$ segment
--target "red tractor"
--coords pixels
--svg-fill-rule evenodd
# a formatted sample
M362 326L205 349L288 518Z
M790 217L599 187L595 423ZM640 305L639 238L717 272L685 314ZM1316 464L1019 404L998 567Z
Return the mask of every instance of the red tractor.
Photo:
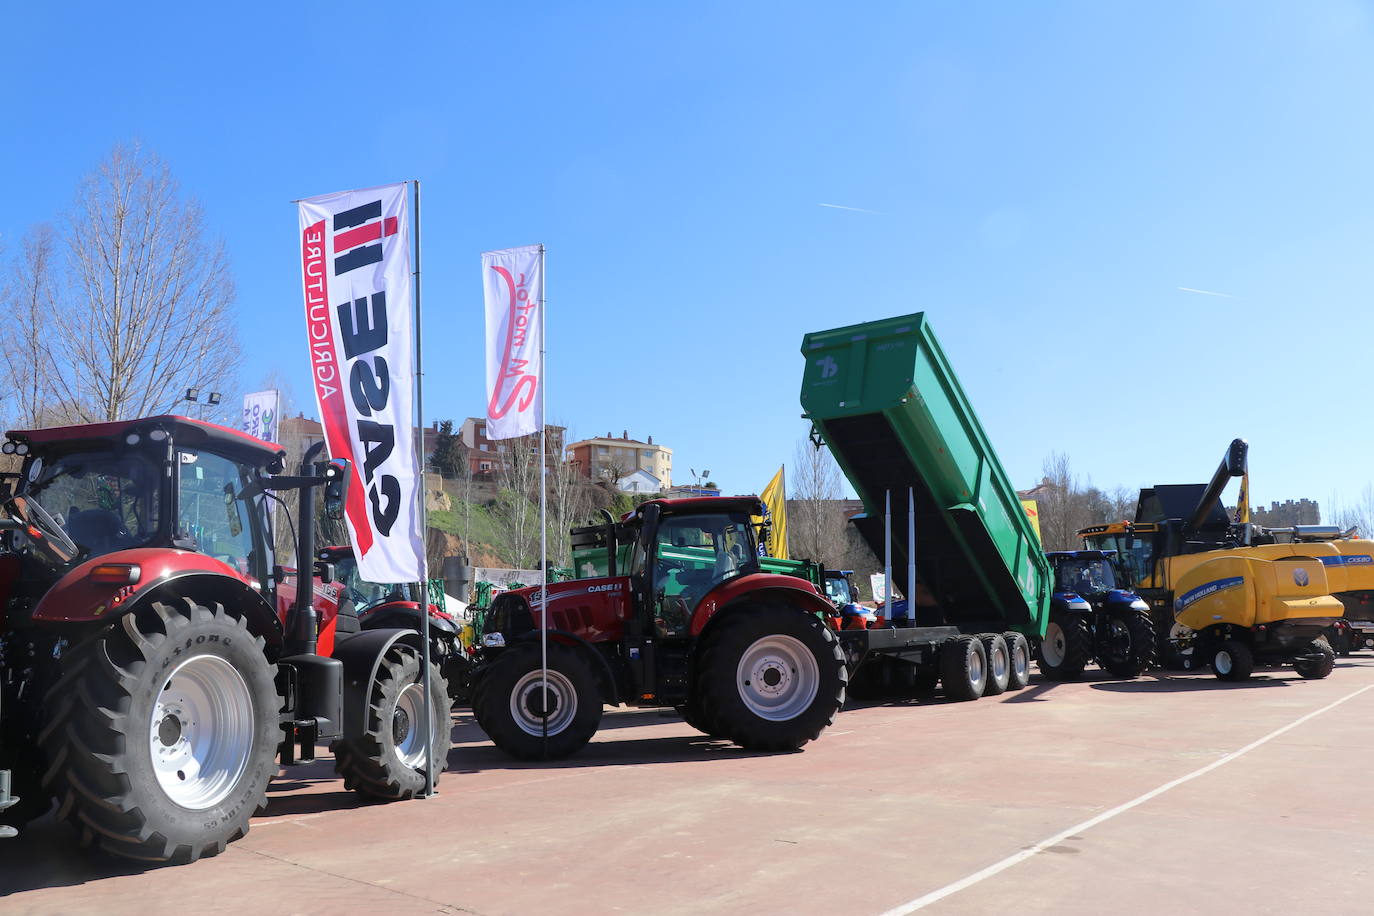
M473 711L478 723L499 747L518 758L561 757L583 747L599 727L603 704L676 707L697 729L756 750L791 750L819 736L843 703L848 673L837 639L822 620L834 609L807 579L761 571L753 517L762 515L762 503L754 497L649 500L623 520L573 531L574 562L581 572L589 563L601 576L548 584L542 597L536 587L515 590L496 596L481 628L482 658L473 673ZM540 630L548 620L548 690L542 690Z
M315 464L313 448L297 475L283 475L284 454L278 447L230 429L173 415L145 419L8 433L2 451L24 458L0 500L0 770L11 770L19 803L5 814L13 824L41 815L57 800L58 816L78 828L84 840L117 855L139 860L182 862L217 853L247 830L250 816L262 807L277 765L312 760L317 742L330 741L338 770L357 792L380 799L409 798L424 787L422 645L412 629L339 630L321 640L312 575L301 576L293 605L278 603L285 570L274 562L270 506L284 490L299 490L297 556L313 556L314 492L323 486L326 513L339 518L353 469L344 461ZM450 731L442 677L432 669L432 742L438 770L446 757Z

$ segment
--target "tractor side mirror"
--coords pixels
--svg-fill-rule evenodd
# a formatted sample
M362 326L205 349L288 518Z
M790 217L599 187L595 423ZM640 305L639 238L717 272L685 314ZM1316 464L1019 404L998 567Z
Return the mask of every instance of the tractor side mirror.
M335 579L335 568L333 563L325 561L316 561L313 565L313 575L323 584L331 584Z
M328 519L338 521L344 518L347 495L351 479L351 464L347 459L331 459L325 470L324 509Z

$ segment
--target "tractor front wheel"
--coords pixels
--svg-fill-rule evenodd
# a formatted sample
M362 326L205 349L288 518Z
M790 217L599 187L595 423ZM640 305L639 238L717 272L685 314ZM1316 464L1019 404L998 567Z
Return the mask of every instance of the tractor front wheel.
M547 648L547 695L543 689L540 648L534 644L522 644L506 649L478 679L473 696L474 717L498 748L519 759L555 759L568 756L585 746L598 729L604 704L594 674L574 649L551 642Z
M377 800L408 800L424 790L425 775L424 722L424 689L420 679L421 665L418 650L406 644L393 644L382 658L370 689L363 731L356 737L339 739L331 743L336 773L341 776L347 789ZM430 663L431 755L436 786L451 746L451 723L446 681L438 664Z
M718 728L721 735L749 750L782 751L795 749L816 738L831 723L845 698L847 675L844 658L835 635L813 614L781 605L767 604L738 609L717 623L705 638L695 691L706 721Z
M1043 675L1051 680L1070 681L1078 678L1091 657L1091 632L1089 622L1085 615L1076 613L1051 614L1044 638L1041 642L1037 656L1037 663Z
M1121 610L1109 612L1105 624L1105 632L1101 634L1098 655L1101 666L1113 676L1121 678L1135 678L1144 673L1154 661L1156 646L1156 638L1152 618L1147 610Z
M59 805L58 814L80 830L84 839L117 856L153 862L186 862L215 854L247 831L249 818L266 802L266 786L276 771L274 758L281 735L277 717L283 703L274 684L275 669L265 658L262 639L248 632L246 621L217 605L211 610L188 599L174 604L161 603L127 614L64 660L65 673L45 698L50 720L38 739L51 766L44 779Z

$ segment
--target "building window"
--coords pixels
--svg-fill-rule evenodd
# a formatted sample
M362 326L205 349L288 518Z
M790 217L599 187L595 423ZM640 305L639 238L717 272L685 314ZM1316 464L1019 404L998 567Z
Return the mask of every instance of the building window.
M481 443L479 446L480 451L484 452L489 451L488 443Z
M609 455L609 448L606 446L597 446L597 454L600 456L605 456Z
M487 461L483 461L479 463L479 471L487 471L491 470L491 462Z

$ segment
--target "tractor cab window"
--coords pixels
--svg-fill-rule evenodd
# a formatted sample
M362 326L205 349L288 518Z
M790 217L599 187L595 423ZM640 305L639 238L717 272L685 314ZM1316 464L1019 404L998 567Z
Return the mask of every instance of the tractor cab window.
M1114 572L1110 561L1104 558L1086 559L1078 560L1064 560L1059 563L1056 572L1056 590L1064 592L1074 592L1082 594L1099 594L1116 588Z
M842 607L854 603L849 581L843 577L826 577L825 582L826 594L830 601L838 607Z
M157 539L161 518L159 465L138 449L118 453L107 451L69 453L46 462L40 457L33 457L27 466L21 495L44 508L88 557L145 545Z
M389 600L413 600L412 590L402 585L387 585L368 582L361 578L356 560L352 556L335 561L335 577L342 589L341 599L345 597L353 602L355 610L360 613Z
M246 575L265 579L266 561L258 546L263 534L253 522L261 517L260 498L243 497L244 488L253 480L251 468L207 451L180 449L179 454L179 502L175 541L180 546L214 557Z
M685 635L693 612L698 602L719 583L757 569L757 556L751 521L747 514L667 515L660 524L655 546L653 582L656 627L662 636Z

